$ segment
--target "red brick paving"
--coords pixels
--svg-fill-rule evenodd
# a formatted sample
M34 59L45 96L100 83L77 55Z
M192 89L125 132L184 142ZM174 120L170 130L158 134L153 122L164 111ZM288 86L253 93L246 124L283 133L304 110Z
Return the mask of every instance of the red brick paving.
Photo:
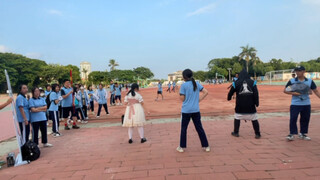
M231 137L230 133L233 127L232 119L221 121L203 121L204 125L212 151L208 153L203 151L200 146L200 142L193 125L189 126L188 137L188 147L185 153L179 153L174 150L179 145L179 136L180 124L176 122L156 124L149 124L145 126L145 134L148 140L144 145L139 142L138 133L134 130L134 144L127 144L127 129L118 126L94 128L82 128L78 130L62 131L63 136L58 138L49 137L49 141L55 147L41 149L41 158L28 165L12 168L7 168L0 170L0 179L89 179L137 179L156 180L221 179L225 180L234 179L320 179L320 138L317 133L320 128L319 115L312 115L310 126L310 133L311 141L298 140L291 142L284 141L288 131L288 117L273 117L260 119L262 139L255 140L251 123L241 123L240 138ZM224 107L217 113L216 106L212 107L213 102L225 100L225 94L219 93L219 88L214 87L209 90L215 98L208 98L201 106L204 112L222 114L232 114L232 104L228 104L228 108ZM146 102L150 102L150 111L155 114L157 110L152 109L159 106L169 113L174 114L172 108L164 105L166 101L173 104L175 100L171 99L161 102L151 102L151 96L146 98ZM258 111L272 112L275 97L270 101L271 95L262 94L262 104ZM281 95L282 100L276 102L276 106L282 106L278 111L287 111L290 98ZM312 99L313 111L320 107L320 100ZM124 107L112 107L110 112L121 112ZM119 121L111 118L106 121ZM276 95L277 91L270 93ZM171 98L176 95L170 94ZM103 119L95 121L101 122ZM279 87L278 91L283 89Z

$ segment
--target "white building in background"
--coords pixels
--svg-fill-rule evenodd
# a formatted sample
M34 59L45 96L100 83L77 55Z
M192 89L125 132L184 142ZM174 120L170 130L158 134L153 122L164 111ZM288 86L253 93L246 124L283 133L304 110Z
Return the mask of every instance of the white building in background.
M168 80L169 82L176 81L182 81L183 79L182 75L182 71L178 71L170 74L168 74Z
M92 71L91 70L91 63L84 61L80 63L80 75L82 80L87 80L89 75Z

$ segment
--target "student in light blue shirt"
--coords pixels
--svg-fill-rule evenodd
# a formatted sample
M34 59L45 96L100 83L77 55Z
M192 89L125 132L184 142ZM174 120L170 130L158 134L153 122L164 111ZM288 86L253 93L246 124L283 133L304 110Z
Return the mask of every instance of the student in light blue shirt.
M294 140L294 135L298 134L297 120L300 113L300 129L299 138L305 140L312 140L308 135L307 137L311 113L311 104L309 95L311 91L320 99L320 94L318 90L316 85L312 79L305 78L304 74L306 69L302 66L299 66L294 69L298 77L292 78L287 84L284 90L284 94L292 95L290 110L290 121L289 125L290 129L290 134L285 138L290 141Z
M98 99L99 108L98 109L97 118L101 117L100 116L101 111L102 107L103 106L107 115L109 115L107 104L108 92L104 89L102 84L99 84L99 88L96 92L96 96Z
M64 87L61 88L61 95L63 99L61 102L62 109L63 113L63 118L65 118L65 130L70 130L70 128L68 126L68 122L72 121L72 117L74 113L74 109L73 105L74 105L73 89L69 80L64 80ZM77 126L76 121L73 121L72 128L74 129L78 129L81 127Z
M62 98L60 95L60 86L57 84L53 84L52 87L52 91L50 94L49 100L50 100L49 112L49 116L52 121L53 121L52 128L53 135L54 137L58 137L62 135L61 134L59 131L59 104L62 99Z
M171 92L171 82L169 82L168 85L167 93L169 91L170 94Z
M175 92L176 83L177 82L173 81L172 86L172 91Z
M115 100L117 104L118 105L122 105L121 96L121 85L120 85L117 83L115 83Z
M164 97L163 99L162 86L162 84L160 80L159 79L158 83L157 96L156 101L158 101L159 93L161 96L163 101Z
M29 141L30 127L29 121L30 123L30 118L29 103L26 97L27 93L28 93L28 89L27 85L23 85L25 84L19 86L19 92L16 101L16 108L17 116L19 124L21 135L25 137L25 142Z
M45 97L47 97L51 92L51 87L52 86L48 85L46 87L45 93Z
M110 84L110 91L111 95L110 100L110 106L114 106L115 104L115 93L116 89L115 91L115 85L113 81L111 81Z
M32 89L32 97L29 101L29 105L31 112L31 122L33 131L33 138L32 138L34 143L38 144L38 138L39 128L41 132L41 137L43 146L46 147L50 147L53 145L48 143L47 134L47 116L46 118L47 105L44 98L40 97L40 89L36 87Z
M90 103L90 109L93 115L94 115L94 96L95 92L93 90L91 85L89 85L88 88L88 92Z
M184 148L186 148L187 142L186 144L187 138L187 130L191 117L197 132L201 141L202 148L207 152L211 151L210 150L210 149L206 135L206 134L202 126L201 120L201 116L200 112L199 103L201 101L208 95L208 91L199 83L195 81L193 77L193 72L189 69L187 69L183 71L183 77L185 81L185 83L181 85L180 92L180 98L183 102L181 111L182 115L181 130L180 141L180 145L177 149L178 152L184 152ZM200 97L200 92L202 92L202 94Z

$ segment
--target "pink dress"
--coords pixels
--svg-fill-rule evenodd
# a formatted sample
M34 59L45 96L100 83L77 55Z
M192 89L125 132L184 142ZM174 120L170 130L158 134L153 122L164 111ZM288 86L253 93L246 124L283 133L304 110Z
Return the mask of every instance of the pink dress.
M132 127L143 126L146 122L144 110L141 104L143 102L143 98L142 97L139 93L135 92L136 93L134 97L131 94L131 93L125 97L124 102L128 103L128 104L126 108L124 119L123 127Z

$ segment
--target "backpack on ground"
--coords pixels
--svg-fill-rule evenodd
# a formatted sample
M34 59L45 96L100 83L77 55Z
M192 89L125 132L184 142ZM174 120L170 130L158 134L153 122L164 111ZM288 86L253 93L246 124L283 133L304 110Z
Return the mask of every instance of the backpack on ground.
M40 156L40 150L37 144L31 141L29 141L25 143L21 148L22 155L22 159L25 161L32 161L37 160Z

